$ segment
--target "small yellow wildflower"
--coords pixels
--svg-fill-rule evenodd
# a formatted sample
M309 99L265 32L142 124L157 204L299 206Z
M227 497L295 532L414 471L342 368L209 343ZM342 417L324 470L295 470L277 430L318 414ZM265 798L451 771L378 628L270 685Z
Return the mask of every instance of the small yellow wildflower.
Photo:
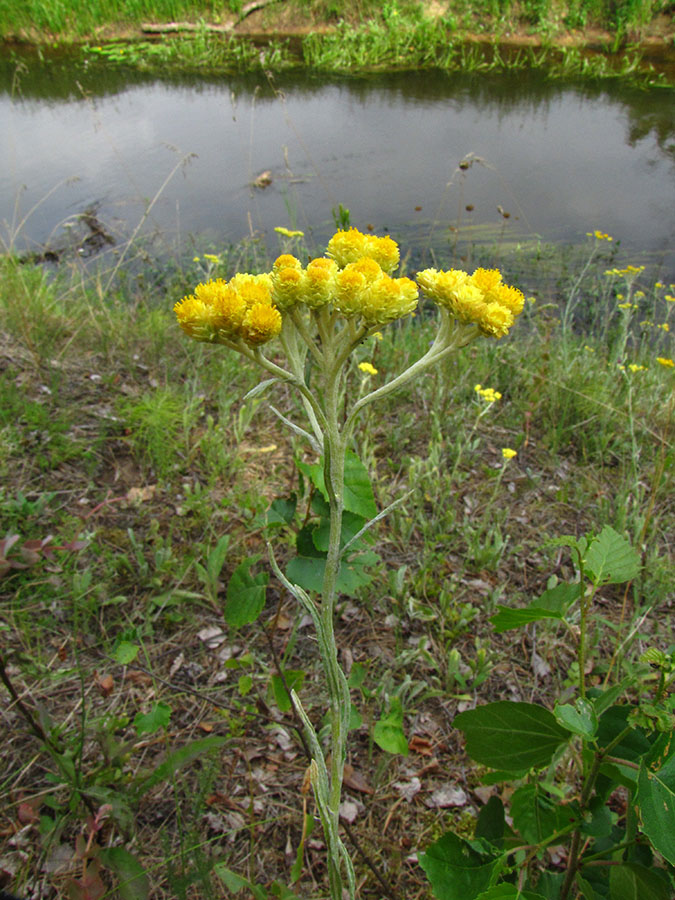
M640 371L646 371L647 367L643 365L633 364L629 364L628 368L632 373L636 373Z
M665 295L665 300L670 303L675 303L675 296L668 294Z
M275 232L287 237L291 238L296 237L304 237L304 232L300 230L291 230L282 226L278 226L274 228Z
M665 367L671 368L675 367L675 361L671 358L667 358L657 357L656 359L659 364Z
M198 262L200 261L200 257L198 256L194 256L192 261L194 262Z
M494 403L502 398L502 394L499 392L491 388L483 388L481 384L476 384L474 389L477 394L488 403Z
M204 255L204 259L212 263L216 264L220 263L220 257L217 255L205 253Z
M645 293L640 290L635 292L634 297L637 301L637 299L641 299L645 297Z
M664 322L663 324L657 325L657 327L666 332L670 332L670 328L668 322Z
M595 352L595 349L592 347L588 345L585 345L584 348L587 351L593 353Z
M513 458L517 455L517 451L511 448L505 447L507 448L502 448L502 455L505 460L509 460Z
M390 236L381 237L363 234L355 228L351 228L347 231L339 231L330 239L326 251L327 255L335 260L340 268L344 268L349 264L358 262L362 257L368 257L375 261L385 273L390 274L398 265L400 256L398 245Z
M605 240L609 242L613 241L613 238L608 234L596 229L595 231L586 233L586 235L590 237L594 237L598 240Z
M629 309L633 308L633 304L629 302L618 303L618 308L623 309Z
M281 314L275 307L269 304L257 302L245 314L241 328L241 336L248 345L255 346L265 343L281 332L282 320Z
M362 362L358 364L358 368L363 372L368 375L374 375L378 374L378 370L369 362Z
M663 282L658 281L656 282L655 283L655 288L657 289L661 289L665 286Z
M383 340L383 335L381 332L377 331L370 336L379 341Z

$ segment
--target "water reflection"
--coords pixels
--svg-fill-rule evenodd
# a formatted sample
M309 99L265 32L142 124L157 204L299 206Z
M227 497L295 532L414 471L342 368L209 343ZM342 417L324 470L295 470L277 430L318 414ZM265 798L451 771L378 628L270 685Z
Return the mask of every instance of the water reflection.
M176 172L154 203L146 225L183 241L188 234L207 236L216 244L238 240L252 229L270 233L274 225L294 223L321 242L332 227L331 208L341 203L350 208L355 225L387 229L423 247L431 235L451 248L457 239L453 227L474 240L523 240L536 234L547 240L577 241L596 226L615 235L629 251L663 266L662 277L673 279L675 270L675 109L670 92L555 83L533 74L465 76L425 72L327 80L301 72L268 81L263 74L207 81L182 78L160 81L99 66L83 67L59 58L45 63L25 58L16 79L16 60L2 60L0 108L6 126L0 138L4 163L0 180L0 219L11 220L17 191L26 184L20 205L27 210L63 179L78 175L79 181L55 191L29 220L21 239L43 243L64 218L96 203L99 214L122 232L136 226L174 167ZM272 171L272 185L262 191L250 184L263 169ZM477 160L466 170L457 167L466 156Z

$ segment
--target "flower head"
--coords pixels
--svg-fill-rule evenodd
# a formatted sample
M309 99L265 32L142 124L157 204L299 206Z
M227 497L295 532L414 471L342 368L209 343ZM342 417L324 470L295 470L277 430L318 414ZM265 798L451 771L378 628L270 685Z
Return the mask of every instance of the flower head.
M364 373L368 375L374 375L378 374L378 370L369 362L362 362L358 364L358 368Z
M477 394L488 403L494 403L502 398L502 394L499 392L491 388L483 388L481 384L476 384L474 389Z
M675 368L675 361L671 358L667 358L657 357L656 360L659 364L667 368Z
M327 255L335 260L341 269L352 263L356 263L363 257L369 257L378 263L382 270L389 274L398 266L400 256L398 246L394 240L388 236L380 237L373 235L365 235L355 228L351 228L347 231L339 231L330 239L326 251Z
M517 455L517 451L511 448L506 447L502 449L502 456L505 460L509 460L513 458Z

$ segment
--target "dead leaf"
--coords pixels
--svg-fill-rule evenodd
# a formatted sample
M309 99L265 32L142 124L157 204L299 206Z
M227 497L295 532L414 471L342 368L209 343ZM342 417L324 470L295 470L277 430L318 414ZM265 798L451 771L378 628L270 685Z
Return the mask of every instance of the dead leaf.
M414 733L409 742L409 750L417 753L421 755L430 757L433 756L432 742L428 739Z
M434 791L429 797L425 799L425 805L430 808L439 808L460 807L465 805L467 801L467 795L463 789L450 784L446 784Z
M103 676L98 677L97 684L99 690L104 697L109 697L114 688L114 681L112 675L108 674Z
M406 782L398 782L393 784L394 789L409 803L412 802L413 798L418 794L421 789L421 780L415 776Z
M214 725L212 723L203 721L198 724L198 726L201 730L207 733L213 732Z
M374 791L363 775L357 771L349 764L345 764L344 769L344 775L343 782L347 788L361 792L366 794L373 795Z
M357 801L349 799L345 799L339 806L339 812L340 818L351 824L353 824L360 813L362 813L365 809L364 805Z
M533 651L531 658L531 664L533 672L537 678L541 678L542 679L548 677L551 673L551 668L545 660L540 655Z
M215 649L221 645L226 639L227 637L220 626L208 626L197 632L197 637L205 644L208 649Z
M155 485L149 485L142 487L133 487L129 489L126 495L126 499L131 503L138 504L145 502L152 499L155 493L157 486Z

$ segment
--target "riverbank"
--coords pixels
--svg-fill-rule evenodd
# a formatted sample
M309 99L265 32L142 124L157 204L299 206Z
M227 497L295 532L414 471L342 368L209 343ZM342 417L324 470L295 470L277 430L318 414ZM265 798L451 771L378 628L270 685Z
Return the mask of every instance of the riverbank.
M21 4L6 4L0 11L0 37L6 41L19 41L42 45L57 42L142 40L161 35L184 35L199 31L215 34L298 37L336 32L342 22L353 27L380 23L406 31L414 24L442 22L458 41L495 42L515 47L570 47L604 51L625 46L639 46L643 51L656 52L675 49L675 23L671 5L665 0L654 3L617 3L553 2L494 3L482 0L468 4L457 0L389 3L382 6L367 2L358 5L351 0L274 2L257 0L244 4L231 0L227 7L189 0L169 4L159 0L140 0L125 5L124 12L113 16L107 6L73 0L64 11L63 5L31 1Z

